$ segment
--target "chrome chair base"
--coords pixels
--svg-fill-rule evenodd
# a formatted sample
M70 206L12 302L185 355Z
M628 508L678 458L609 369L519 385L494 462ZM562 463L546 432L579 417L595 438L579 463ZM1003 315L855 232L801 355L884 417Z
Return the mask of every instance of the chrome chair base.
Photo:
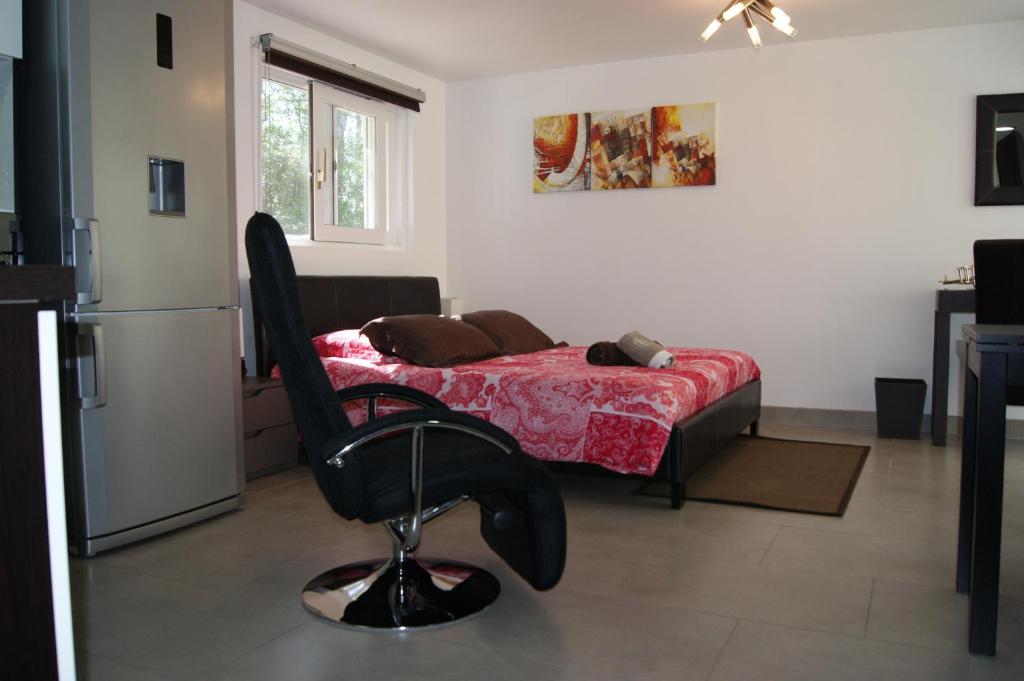
M369 562L349 564L329 570L310 581L303 590L302 598L305 608L318 617L343 626L381 630L407 630L448 624L479 612L495 601L500 593L500 582L489 572L468 564L434 559L409 557L403 560L390 559L385 562Z

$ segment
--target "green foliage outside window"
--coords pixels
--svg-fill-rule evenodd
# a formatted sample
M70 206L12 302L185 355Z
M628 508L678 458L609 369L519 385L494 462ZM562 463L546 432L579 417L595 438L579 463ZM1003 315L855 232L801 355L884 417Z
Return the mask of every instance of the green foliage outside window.
M275 216L286 234L308 235L310 222L309 127L309 94L305 89L264 78L262 82L261 135L261 174L262 210Z
M367 137L373 134L373 118L339 108L334 108L335 157L337 164L335 172L336 182L336 225L363 228L373 228L373 224L366 212L368 187L366 161L366 149Z

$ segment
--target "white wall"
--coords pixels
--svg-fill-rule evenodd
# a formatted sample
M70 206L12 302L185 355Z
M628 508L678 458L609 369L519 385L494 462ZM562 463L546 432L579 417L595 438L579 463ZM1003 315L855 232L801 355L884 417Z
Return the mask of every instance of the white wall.
M413 163L410 193L411 222L405 244L400 248L343 244L320 244L293 247L292 254L299 274L422 275L439 277L442 293L446 285L446 84L441 81L240 1L234 0L235 140L237 184L237 208L240 250L244 248L244 225L257 207L256 186L258 100L257 95L258 62L251 41L258 35L269 32L279 37L426 91L427 100L420 113L411 115L410 134ZM239 255L239 274L242 293L246 354L250 371L254 368L250 302L247 283L249 274L243 249Z
M1024 206L973 208L975 95L1024 91L1024 22L795 43L755 51L746 49L580 67L454 83L448 85L449 293L464 297L466 309L501 307L522 312L557 339L585 345L635 328L668 344L740 348L753 354L763 369L765 405L874 410L873 376L930 377L934 291L942 275L971 260L971 242L980 237L1024 237ZM718 186L709 187L535 195L531 192L531 121L537 115L712 100L719 104Z

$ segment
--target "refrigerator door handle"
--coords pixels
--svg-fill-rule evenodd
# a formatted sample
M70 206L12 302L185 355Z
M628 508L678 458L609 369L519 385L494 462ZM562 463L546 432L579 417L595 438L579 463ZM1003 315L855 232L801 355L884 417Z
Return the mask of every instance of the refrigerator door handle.
M84 304L98 303L102 301L102 255L100 225L98 220L90 218L74 218L73 243L73 258L76 271L77 304Z
M79 337L91 338L93 351L93 361L95 381L95 394L91 396L81 395L81 354L79 361L79 396L80 406L83 410L100 408L107 404L107 383L106 356L103 329L102 325L98 323L83 324L79 323Z

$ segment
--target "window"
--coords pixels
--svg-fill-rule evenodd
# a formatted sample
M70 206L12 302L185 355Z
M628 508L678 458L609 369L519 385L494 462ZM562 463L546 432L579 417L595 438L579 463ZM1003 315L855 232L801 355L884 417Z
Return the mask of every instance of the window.
M261 80L260 147L260 208L276 217L287 235L321 241L379 244L397 244L402 223L405 157L405 111L396 106L356 95L281 69L267 66Z
M310 139L308 83L285 72L275 70L274 74L261 77L260 146L260 204L262 210L275 216L286 234L310 236L311 201L309 159Z
M396 107L357 96L320 83L313 83L313 106L314 191L313 228L317 240L368 243L383 243L398 207L394 205L399 184L399 174L395 173L389 147L399 141L397 133L402 114Z

